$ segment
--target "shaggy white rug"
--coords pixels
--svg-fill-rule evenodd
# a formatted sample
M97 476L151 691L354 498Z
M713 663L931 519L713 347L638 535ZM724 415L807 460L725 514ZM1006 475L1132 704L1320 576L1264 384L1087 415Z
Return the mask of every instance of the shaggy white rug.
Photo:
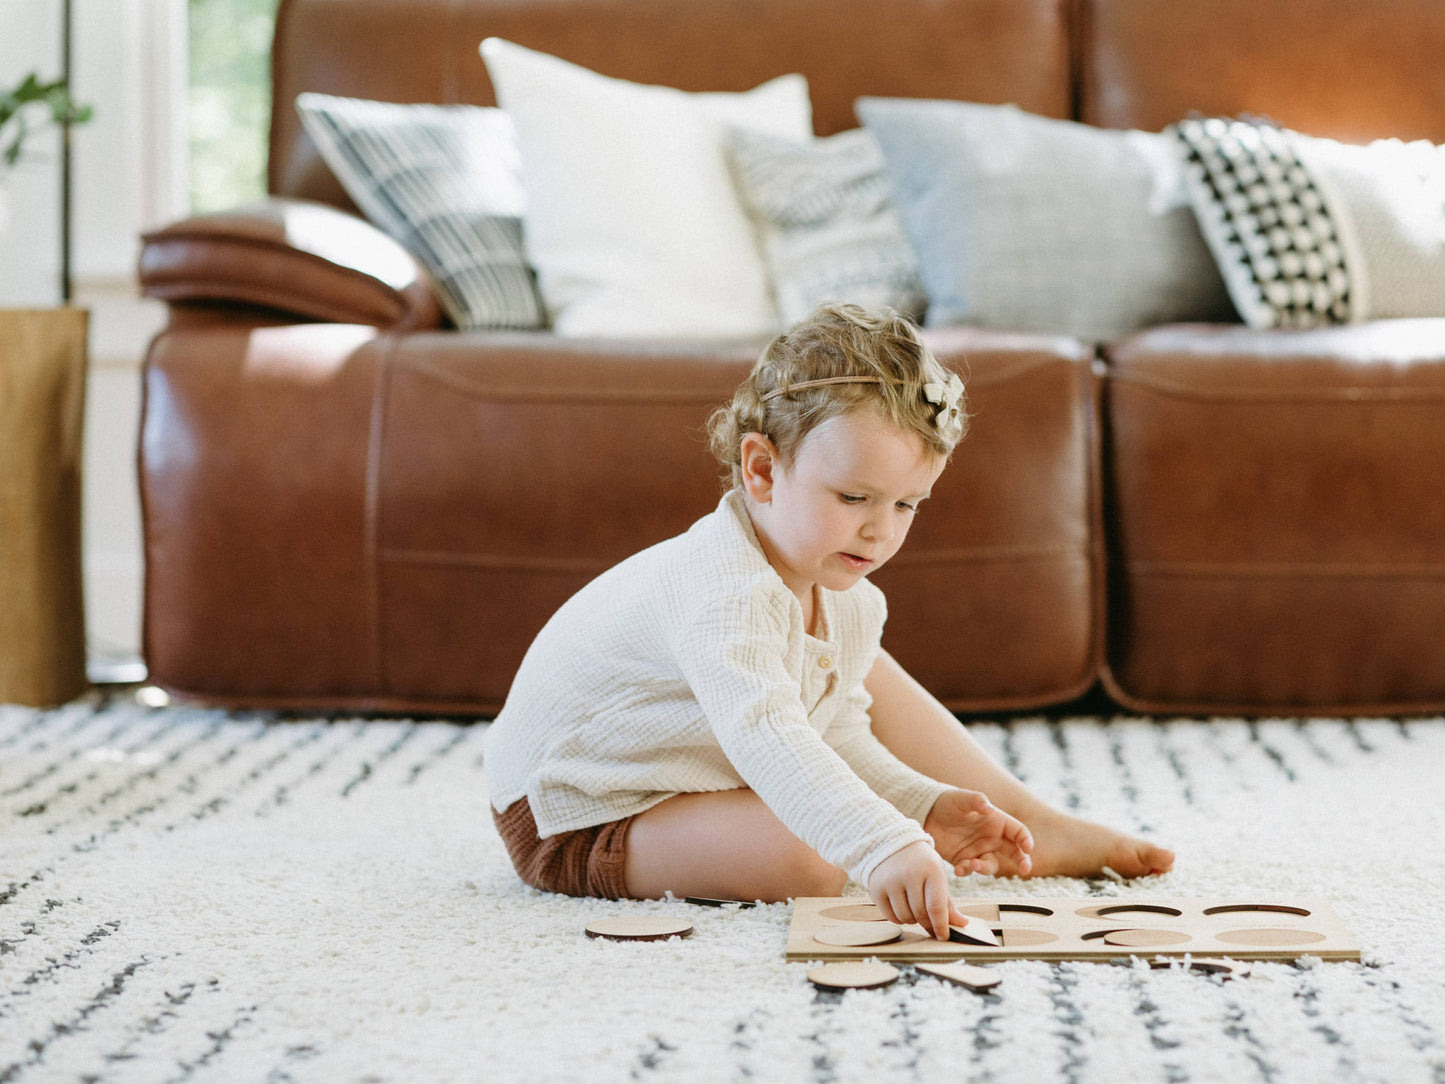
M516 880L492 826L482 772L487 726L386 720L301 719L178 708L144 710L127 699L89 699L52 712L0 707L0 1082L23 1081L1021 1081L1445 1081L1445 802L1445 721L1033 720L970 724L988 748L1051 801L1173 845L1177 871L1143 884L1067 880L958 882L960 895L1320 895L1331 899L1367 949L1365 963L1256 964L1246 980L1105 964L1002 963L1003 984L985 996L912 972L887 990L819 993L783 954L789 907L713 910L677 903L612 903L539 895ZM581 929L594 916L686 910L697 926L691 939L629 945L587 939Z

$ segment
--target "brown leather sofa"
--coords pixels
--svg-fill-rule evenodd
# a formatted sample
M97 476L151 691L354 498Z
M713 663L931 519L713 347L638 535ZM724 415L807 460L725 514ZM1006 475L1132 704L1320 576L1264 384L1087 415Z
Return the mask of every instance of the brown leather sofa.
M695 90L742 90L789 70L807 75L820 136L853 127L858 95L1006 101L1043 115L1155 130L1191 112L1264 114L1306 132L1356 141L1384 135L1445 141L1445 9L1432 0L1341 6L1333 0L1195 0L756 0L735 4L642 0L282 0L273 55L275 96L266 205L180 222L146 237L140 262L145 293L172 302L172 321L147 356L140 461L146 560L144 649L153 680L175 692L225 703L488 714L498 708L529 639L564 598L613 562L685 527L718 499L718 472L698 434L703 419L746 372L760 344L564 340L547 333L461 333L444 325L421 272L406 253L364 224L302 131L291 102L304 89L389 101L495 102L476 44L494 34L615 76ZM1440 710L1445 698L1445 320L1414 320L1304 332L1253 332L1241 326L1161 326L1112 344L963 327L928 332L936 352L967 375L975 423L904 550L875 578L891 600L885 645L952 709L983 712L1059 705L1101 690L1127 708L1158 713L1332 714Z

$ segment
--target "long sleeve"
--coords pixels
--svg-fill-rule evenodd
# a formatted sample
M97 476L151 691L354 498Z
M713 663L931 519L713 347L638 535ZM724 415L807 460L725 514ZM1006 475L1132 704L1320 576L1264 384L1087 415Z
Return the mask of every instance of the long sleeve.
M695 613L681 631L678 662L726 756L741 776L785 825L831 863L840 866L864 886L879 862L903 847L928 838L920 826L871 789L810 723L786 656L799 650L799 636L790 634L790 623L801 618L776 595L761 588L742 595L716 598Z
M868 711L872 699L861 683L848 694L846 702L825 735L827 741L853 770L870 788L911 819L923 824L937 799L949 787L909 767L888 750L872 731Z

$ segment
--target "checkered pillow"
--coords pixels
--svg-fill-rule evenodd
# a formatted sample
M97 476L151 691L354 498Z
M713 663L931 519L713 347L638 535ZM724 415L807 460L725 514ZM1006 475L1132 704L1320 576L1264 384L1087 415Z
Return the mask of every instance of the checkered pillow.
M1237 308L1247 323L1255 327L1307 327L1352 320L1354 296L1337 214L1300 158L1294 134L1263 122L1211 118L1185 120L1172 128L1183 147L1192 200L1198 221Z
M1303 328L1381 318L1445 316L1445 149L1423 141L1380 140L1361 147L1310 137L1255 119L1193 118L1171 126L1183 157L1195 214L1241 316L1253 327Z
M396 104L307 93L298 96L296 106L306 130L349 195L372 222L411 251L434 278L442 307L460 329L535 329L545 326L546 316L523 245L522 218L524 200L518 147L510 119L499 109L459 105Z

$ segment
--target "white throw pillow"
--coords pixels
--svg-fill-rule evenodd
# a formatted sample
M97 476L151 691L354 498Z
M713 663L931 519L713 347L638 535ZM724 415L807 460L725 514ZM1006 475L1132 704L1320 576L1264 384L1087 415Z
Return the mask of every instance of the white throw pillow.
M745 93L696 94L605 77L571 63L491 37L480 48L501 104L517 128L527 195L526 246L557 334L570 337L754 337L775 333L780 323L757 236L732 182L724 146L725 126L732 125L797 140L812 138L811 107L805 78L787 74Z

